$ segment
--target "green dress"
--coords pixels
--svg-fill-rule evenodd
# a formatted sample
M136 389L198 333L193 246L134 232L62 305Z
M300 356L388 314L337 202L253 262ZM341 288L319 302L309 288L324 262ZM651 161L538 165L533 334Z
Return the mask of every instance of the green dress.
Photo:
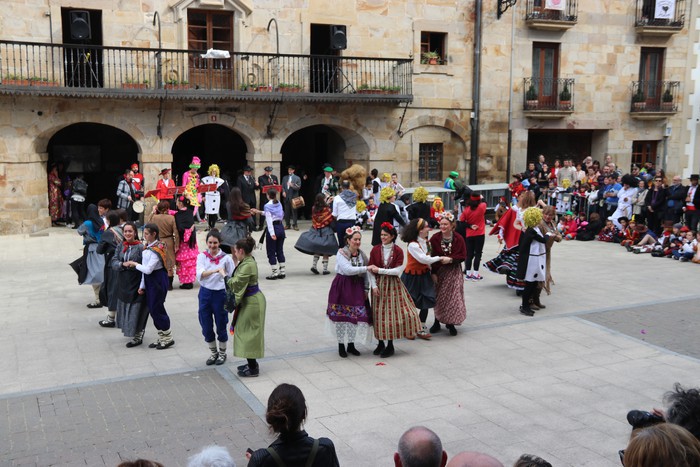
M258 285L258 270L256 261L252 256L248 256L239 263L228 283L234 292L236 301L240 306L234 330L234 337L233 354L237 357L252 359L262 358L264 354L264 330L266 306L266 298L260 290L249 296L244 297L249 287Z

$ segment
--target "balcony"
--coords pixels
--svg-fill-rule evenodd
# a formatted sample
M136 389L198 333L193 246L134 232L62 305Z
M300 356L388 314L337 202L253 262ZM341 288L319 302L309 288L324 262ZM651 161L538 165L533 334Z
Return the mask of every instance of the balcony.
M672 2L670 7L665 3L663 5L655 0L636 0L635 17L635 29L638 34L650 36L670 36L683 30L686 10L686 4L685 0L676 0Z
M680 96L680 82L676 81L637 81L632 83L632 92L630 114L632 118L640 120L660 120L675 115L678 111L678 107L677 103Z
M525 21L529 28L552 31L564 31L574 26L577 22L577 0L562 1L563 5L563 10L545 9L545 0L526 0L526 10Z
M234 52L225 58L203 58L204 52L191 50L130 48L0 41L0 94L103 98L203 100L330 102L376 103L393 104L412 101L412 76L413 60L307 55L248 53Z
M556 119L563 118L573 113L574 109L574 101L575 79L551 78L537 78L533 77L524 79L523 93L524 113L526 117L540 119Z

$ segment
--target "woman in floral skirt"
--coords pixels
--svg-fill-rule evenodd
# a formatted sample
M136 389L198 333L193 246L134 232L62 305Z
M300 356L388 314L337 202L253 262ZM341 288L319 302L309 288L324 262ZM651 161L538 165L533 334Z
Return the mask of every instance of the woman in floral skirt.
M188 199L184 197L180 197L177 201L177 206L178 210L175 215L175 219L179 237L179 247L176 255L178 279L180 283L179 289L192 289L196 276L196 263L199 252L196 239L196 229L194 223L194 215Z

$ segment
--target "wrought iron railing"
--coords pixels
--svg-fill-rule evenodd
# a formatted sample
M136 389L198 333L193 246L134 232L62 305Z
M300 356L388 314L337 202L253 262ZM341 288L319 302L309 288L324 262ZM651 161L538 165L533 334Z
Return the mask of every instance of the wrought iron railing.
M229 58L202 58L204 51L165 49L155 49L0 41L0 82L4 85L27 86L58 86L66 88L85 88L95 90L120 90L143 93L160 90L178 91L203 90L219 93L260 92L299 92L325 94L369 94L407 96L412 95L412 74L413 60L409 59L251 53L232 52Z
M528 78L524 78L523 85L524 110L536 110L555 111L574 111L574 106L575 80L563 78L545 78L532 77Z
M552 21L577 22L577 0L569 0L563 3L563 9L549 9L545 8L546 4L546 0L526 0L526 20Z
M685 0L666 1L663 2L655 0L636 0L635 26L670 28L683 29L686 11L686 4Z
M676 112L678 109L678 101L680 97L680 81L636 81L632 83L631 112Z

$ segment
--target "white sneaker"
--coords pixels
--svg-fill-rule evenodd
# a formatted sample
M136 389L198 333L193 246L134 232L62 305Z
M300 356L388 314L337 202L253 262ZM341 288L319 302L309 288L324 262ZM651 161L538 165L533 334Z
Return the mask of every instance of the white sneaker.
M474 281L478 281L476 282L483 280L483 276L479 275L481 274L476 273L471 276L471 280Z
M465 281L469 281L472 280L473 277L472 274L466 274L464 278Z

